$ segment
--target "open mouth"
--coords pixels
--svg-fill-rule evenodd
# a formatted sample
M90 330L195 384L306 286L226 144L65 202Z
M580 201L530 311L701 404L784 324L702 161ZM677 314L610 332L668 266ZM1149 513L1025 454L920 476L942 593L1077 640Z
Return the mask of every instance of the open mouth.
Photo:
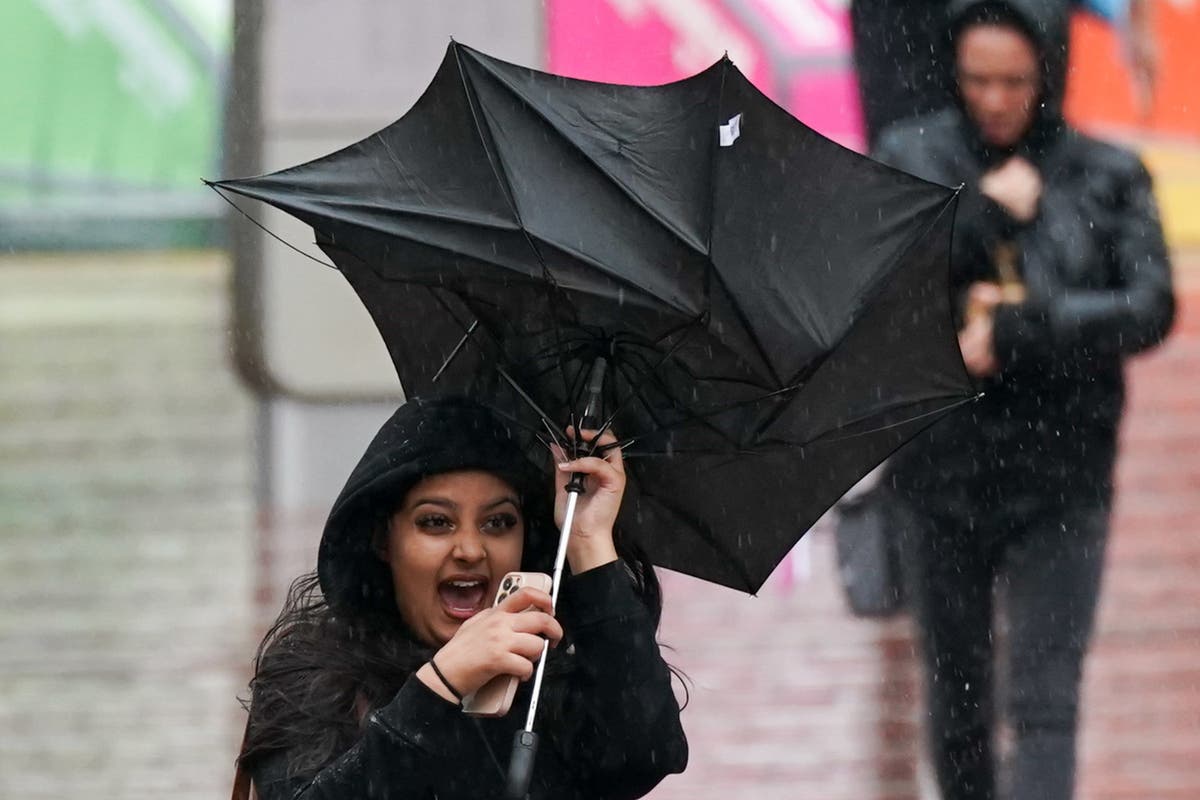
M442 581L438 586L438 592L444 610L450 617L464 620L483 610L489 582L480 576L471 578L459 578Z

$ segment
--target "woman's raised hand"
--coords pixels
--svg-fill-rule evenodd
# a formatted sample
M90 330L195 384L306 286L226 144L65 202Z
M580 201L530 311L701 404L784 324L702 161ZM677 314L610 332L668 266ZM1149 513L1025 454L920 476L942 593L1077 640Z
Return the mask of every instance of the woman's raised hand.
M576 574L618 560L613 538L613 530L624 492L626 480L621 450L614 446L601 451L596 455L569 460L561 448L553 444L552 452L557 464L555 479L555 521L562 528L567 500L566 487L572 473L582 473L586 476L584 493L578 497L568 548L567 555L572 572ZM607 430L597 443L601 446L616 444L616 436ZM597 432L585 429L581 433L590 442ZM574 437L574 428L567 428L567 436Z
M563 635L562 628L554 617L551 596L539 590L525 587L505 598L499 605L482 611L463 622L456 633L434 656L438 668L460 694L469 695L497 675L511 675L523 680L529 679L543 650L544 638L556 645ZM452 703L457 700L429 665L425 664L417 671L417 677L431 689Z

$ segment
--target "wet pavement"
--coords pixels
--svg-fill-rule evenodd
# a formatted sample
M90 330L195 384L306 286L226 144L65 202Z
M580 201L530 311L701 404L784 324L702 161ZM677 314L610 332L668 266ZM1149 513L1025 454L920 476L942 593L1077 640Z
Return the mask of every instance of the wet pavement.
M0 798L212 798L228 791L239 710L235 700L251 648L248 620L252 563L251 403L231 375L224 346L225 266L219 255L122 255L109 257L9 258L0 263L0 661Z
M227 793L242 717L235 698L242 691L265 603L311 556L311 542L275 549L256 532L252 441L254 405L230 371L226 345L226 264L215 254L0 259L0 755L0 798L209 798ZM834 578L828 533L817 531L807 549L755 599L669 575L663 638L672 648L666 656L692 676L692 702L684 716L692 746L692 766L651 795L658 798L915 798L918 792L916 679L907 622L867 623L847 616ZM1200 596L1193 579L1200 564L1200 341L1200 257L1199 253L1181 258L1180 277L1187 299L1176 334L1164 349L1135 363L1113 543L1095 647L1088 665L1081 750L1081 799L1106 800L1200 797ZM282 521L293 530L315 530L319 519Z

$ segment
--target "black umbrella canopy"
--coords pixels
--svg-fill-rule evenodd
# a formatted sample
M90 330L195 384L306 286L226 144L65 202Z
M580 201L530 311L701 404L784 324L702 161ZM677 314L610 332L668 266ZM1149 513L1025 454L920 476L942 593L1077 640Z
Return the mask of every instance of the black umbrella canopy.
M948 271L955 193L861 157L812 131L757 91L727 58L693 77L662 86L640 87L572 80L500 61L453 42L431 84L407 115L373 135L326 157L262 177L216 182L215 187L266 201L305 221L363 301L381 331L408 396L469 393L544 431L578 418L588 374L599 357L605 359L605 412L628 445L630 483L622 523L660 565L750 592L756 591L798 538L852 484L908 439L973 395L958 350L949 306Z

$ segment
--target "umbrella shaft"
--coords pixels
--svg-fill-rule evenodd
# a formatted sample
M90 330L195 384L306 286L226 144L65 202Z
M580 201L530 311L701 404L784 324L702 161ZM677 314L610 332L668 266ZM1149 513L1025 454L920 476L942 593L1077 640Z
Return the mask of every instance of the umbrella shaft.
M566 508L552 575L552 605L556 608L562 574L579 494L574 491L568 491ZM549 644L547 640L543 645L543 650L536 669L528 714L524 730L532 732L547 658Z

